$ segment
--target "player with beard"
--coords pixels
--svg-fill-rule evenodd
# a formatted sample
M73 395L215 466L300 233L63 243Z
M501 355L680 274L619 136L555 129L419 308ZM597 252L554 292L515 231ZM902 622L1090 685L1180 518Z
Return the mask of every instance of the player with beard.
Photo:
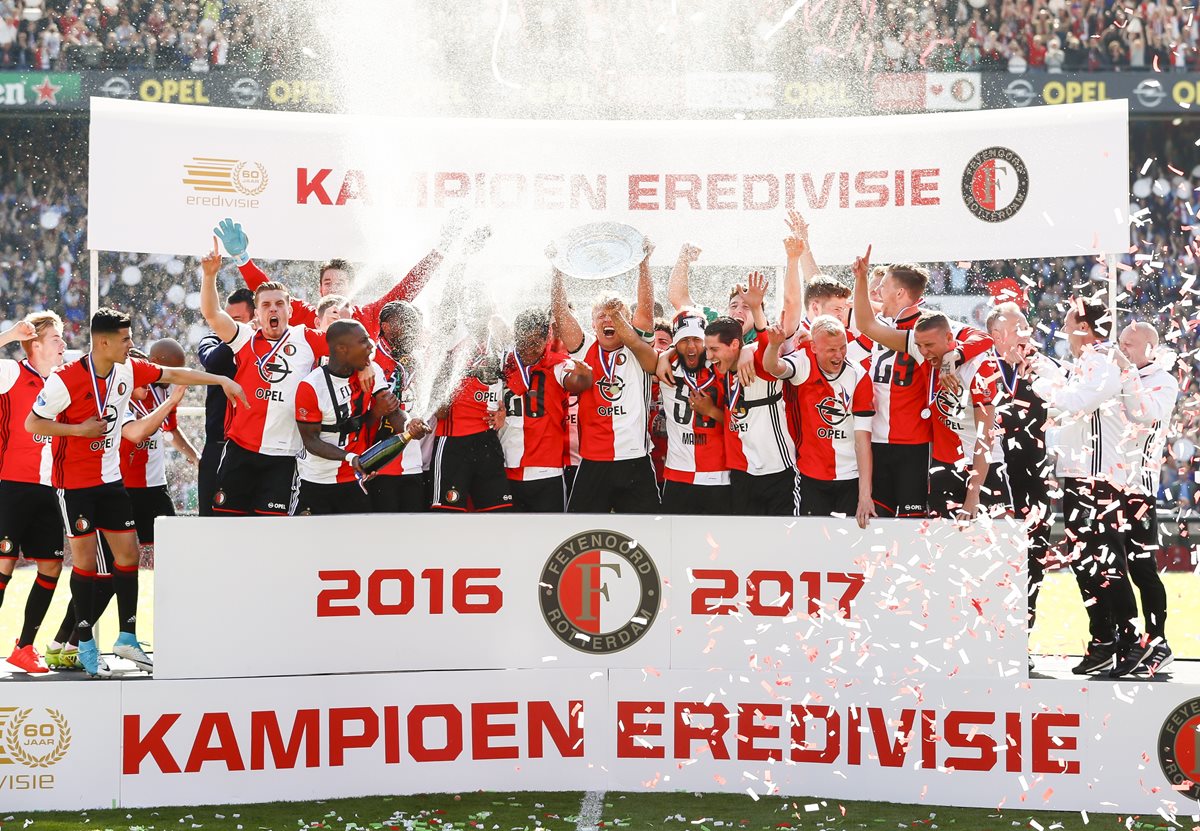
M198 512L200 516L214 516L212 504L216 489L216 475L225 444L225 426L227 403L223 390L216 386L206 387L205 410L205 440L198 467ZM232 351L215 333L210 332L201 339L197 350L201 365L207 372L232 378L237 371ZM230 294L225 305L225 312L238 323L251 323L254 319L254 295L249 289L240 288Z
M847 361L847 331L837 318L827 315L816 318L807 326L812 339L782 359L778 353L786 338L785 321L767 330L767 345L762 362L766 371L796 387L801 433L798 463L800 516L854 515L861 528L865 528L875 513L871 495L871 422L874 412L872 383L861 365Z
M855 326L873 342L870 371L875 391L875 416L873 420L873 497L881 517L924 516L929 491L930 449L932 430L928 373L922 370L924 360L908 336L922 312L929 273L913 264L894 264L888 267L878 290L882 311L877 318L868 284L871 249L869 245L865 256L856 259L853 270L856 282L853 293ZM942 358L940 370L945 374L992 349L992 340L985 333L951 321L955 349Z
M499 433L515 509L522 512L563 513L566 507L566 493L563 470L567 399L569 394L579 394L592 387L592 370L584 364L549 350L550 322L548 313L542 309L529 309L518 314L513 324L514 348L506 357L502 369L505 418Z
M1055 474L1063 486L1063 518L1070 561L1089 617L1090 642L1083 658L1073 669L1074 674L1109 673L1121 657L1137 647L1137 609L1128 573L1123 490L1129 483L1130 465L1123 442L1128 425L1122 407L1121 372L1110 357L1109 334L1112 323L1106 305L1096 300L1072 300L1063 325L1074 361L1064 369L1038 354L1028 361L1033 391L1045 401L1054 426L1047 430L1047 444L1055 459Z
M415 414L416 390L414 383L422 368L417 353L423 331L422 317L419 311L407 301L392 301L384 306L380 313L380 336L373 359L382 369L392 394L399 400L401 410L407 418L404 429L413 437L400 455L369 481L368 487L373 513L401 512L411 513L428 511L430 503L428 472L433 447L432 430L424 420ZM390 419L379 420L375 442L393 435Z
M327 363L314 369L298 386L295 397L295 417L304 448L298 465L301 482L299 512L308 515L363 514L371 512L371 499L356 479L365 475L359 460L360 454L369 447L375 420L388 417L393 431L400 432L404 426L399 401L390 391L382 370L370 360L374 345L362 324L352 320L335 320L329 326L326 333L329 356ZM371 368L373 382L370 388L363 387L358 374Z
M652 339L653 290L648 262L654 246L645 238L637 285L637 306L631 322L624 301L612 296L599 297L592 306L592 331L586 335L567 302L563 274L554 268L551 293L552 312L568 354L590 367L595 382L579 395L580 460L568 506L568 513L655 513L661 505L650 456L649 427L651 384L658 357L650 343ZM553 260L553 249L546 253Z
M0 605L20 555L37 565L37 573L26 601L22 629L8 663L30 674L49 671L32 643L50 605L61 572L63 556L63 521L51 481L51 442L25 431L25 419L52 373L62 366L66 346L62 336L62 321L53 311L34 312L0 335L0 347L19 341L25 357L22 361L0 359ZM56 653L61 653L61 644L52 644ZM61 654L55 654L56 665Z
M461 234L462 228L457 216L443 226L440 245L429 253L403 278L382 297L363 306L354 306L349 310L352 317L362 323L372 337L379 331L379 313L388 302L400 300L411 300L425 287L450 249ZM229 256L233 258L247 286L255 292L270 279L250 258L247 252L249 241L241 225L227 218L213 231L223 244ZM323 264L319 270L319 296L331 295L352 296L353 284L351 268L345 260L333 259ZM319 320L315 306L293 298L291 305L290 325L317 328Z
M255 291L255 316L258 328L236 321L220 308L215 279L222 262L214 241L213 251L202 260L201 311L210 327L232 350L236 366L235 379L247 389L251 405L229 412L226 427L227 441L218 470L212 508L219 514L281 516L293 512L296 494L296 458L303 446L295 419L295 397L297 387L327 353L326 339L313 329L290 324L292 307L287 289L282 284L270 282L260 284Z
M663 384L667 442L663 507L669 514L723 515L731 512L730 474L726 460L724 416L718 375L707 363L705 353L705 320L700 311L685 309L677 314L673 322L673 346L665 352L670 360L673 385Z
M1170 351L1158 355L1159 338L1154 326L1144 322L1134 322L1121 332L1114 358L1122 371L1122 405L1128 424L1123 443L1130 459L1131 473L1125 495L1125 518L1130 526L1127 531L1128 574L1139 591L1146 635L1123 654L1119 655L1110 676L1114 678L1144 672L1154 677L1175 659L1166 639L1167 593L1158 572L1157 553L1160 547L1156 502L1160 482L1166 435L1179 393L1179 383L1172 373L1175 357Z
M189 369L164 367L128 357L132 346L129 315L102 307L91 319L92 348L89 354L48 378L24 424L30 434L52 437L52 480L59 493L59 502L69 537L73 562L71 586L79 636L79 660L91 676L101 675L98 648L91 635L97 615L94 587L98 553L97 531L103 534L114 555L113 589L117 599L120 633L113 651L149 672L153 663L142 650L135 635L138 588L138 552L132 504L120 478L118 422L135 387L161 382L184 385L220 384L241 408L247 404L242 388L233 380Z

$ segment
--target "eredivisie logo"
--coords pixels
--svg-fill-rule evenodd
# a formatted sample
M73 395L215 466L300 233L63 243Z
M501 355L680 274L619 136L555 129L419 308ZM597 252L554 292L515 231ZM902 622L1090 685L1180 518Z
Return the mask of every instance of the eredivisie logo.
M544 566L539 585L539 594L543 615L549 627L562 642L579 651L591 654L608 654L626 649L641 639L650 628L661 606L661 582L657 568L649 553L635 540L619 532L608 530L590 530L571 537L558 545Z
M1160 731L1158 743L1158 756L1162 771L1175 790L1190 799L1200 799L1200 698L1193 698L1177 706L1167 717Z
M72 736L69 724L61 712L51 708L34 708L0 707L0 765L19 765L29 768L47 768L56 764L64 758L70 747ZM34 711L40 711L42 715L36 715Z
M988 222L1002 222L1014 216L1022 207L1028 194L1029 178L1027 167L1021 157L1009 148L996 146L988 148L974 155L966 166L962 177L961 190L966 207L975 217Z
M191 161L184 164L185 174L182 183L189 186L196 192L237 193L250 197L257 197L267 188L269 177L264 166L260 162L212 157L192 157Z

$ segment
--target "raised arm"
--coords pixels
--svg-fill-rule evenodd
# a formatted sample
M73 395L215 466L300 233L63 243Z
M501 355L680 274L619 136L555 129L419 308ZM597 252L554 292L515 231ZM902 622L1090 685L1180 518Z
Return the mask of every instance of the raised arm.
M239 403L244 406L249 406L248 401L242 388L236 381L227 377L184 367L161 367L162 371L161 382L182 386L221 386L230 402L235 406Z
M36 337L36 328L31 324L23 320L18 322L13 326L0 334L0 348L15 342L32 339Z
M553 268L551 283L551 309L559 337L570 354L579 350L584 341L583 331L575 315L570 309L565 287L564 276L557 268ZM548 253L552 259L553 254Z
M905 352L907 348L907 333L882 323L875 315L870 303L868 284L870 265L871 246L869 246L864 256L856 258L852 268L855 281L853 296L855 323L860 332L872 340L896 352Z
M214 230L215 237L219 239L234 262L248 288L253 291L270 279L248 255L248 237L240 224L226 217ZM298 299L291 299L292 311L290 324L312 326L316 324L315 308Z
M182 386L176 386L171 391L167 398L145 416L126 422L121 429L122 438L135 444L145 441L160 428L183 398L186 388Z
M701 253L701 249L689 243L685 243L682 247L677 261L670 274L668 285L668 300L676 310L694 306L690 293L690 283L689 276L691 264L697 261Z
M767 279L759 272L755 271L748 275L747 286L741 290L743 298L752 311L754 325L757 331L762 332L768 330L769 322L764 311L764 302L766 293L769 286Z
M222 309L216 285L216 278L221 265L221 257L217 248L217 237L214 236L212 251L202 259L201 311L207 323L224 343L230 342L237 336L237 323Z
M800 213L790 209L787 222L793 236L801 240L805 245L799 261L800 270L803 280L807 282L820 273L812 248L809 237L809 226Z
M791 337L805 314L805 301L804 282L801 278L799 265L803 254L807 248L803 240L793 236L785 239L784 244L787 259L783 285L783 295L781 321L785 318L791 323L792 331L784 333Z
M654 314L654 308L653 285L650 272L649 259L655 247L648 237L643 239L643 248L645 255L639 266L639 273L637 287L637 310L633 313L632 325L641 332L651 332L653 328ZM653 374L654 369L647 370Z
M610 301L607 309L612 319L616 333L626 347L631 351L641 367L647 373L652 375L656 372L658 365L658 355L650 344L646 342L625 317L622 313L620 301L614 299Z
M771 326L766 329L767 346L763 352L762 361L763 367L768 373L776 378L789 378L793 376L794 370L790 365L780 359L779 353L781 345L788 337L783 327L784 321L779 324Z

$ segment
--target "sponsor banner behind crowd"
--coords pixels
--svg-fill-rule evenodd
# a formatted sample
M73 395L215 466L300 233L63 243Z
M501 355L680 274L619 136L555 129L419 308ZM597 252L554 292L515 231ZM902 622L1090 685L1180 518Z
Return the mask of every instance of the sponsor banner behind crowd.
M547 242L579 224L606 220L629 223L649 235L664 252L676 251L685 240L703 240L705 263L732 264L780 260L779 215L793 206L813 224L813 243L825 263L848 263L872 244L878 261L928 261L1112 251L1127 246L1127 109L1116 103L1011 113L962 113L881 117L863 120L634 122L410 120L157 106L140 102L92 99L89 178L89 245L94 249L165 253L198 252L216 221L230 215L244 223L256 257L391 262L418 257L449 211L462 206L489 218L493 231L488 257L496 263L542 264ZM1081 179L1071 173L1083 165L1090 173ZM1068 152L1076 165L1060 163Z
M1025 541L1008 520L996 522L993 542L948 524L877 520L864 532L851 520L805 519L545 516L532 524L507 516L467 516L450 526L435 516L380 516L260 519L238 524L238 546L228 546L229 523L218 520L160 518L157 527L162 551L155 573L156 602L171 613L156 618L156 678L283 675L311 673L315 654L322 673L551 667L764 668L806 674L816 666L865 673L878 680L905 680L915 668L962 677L1003 678L1025 672ZM259 618L279 622L306 650L233 650L219 662L197 665L193 656L209 642L235 642L246 630L241 617L206 615L214 596L232 608L253 608ZM243 566L247 552L288 552L269 593L256 580L228 581ZM403 540L403 544L347 547L348 539Z
M1110 72L1091 72L1060 74L1033 73L1021 74L994 72L983 74L983 101L986 108L1021 108L1039 105L1054 105L1127 99L1130 111L1134 113L1192 113L1200 102L1200 73Z
M512 671L403 673L182 681L151 680L121 685L10 685L0 709L0 803L8 810L251 802L473 790L659 790L718 791L946 805L1175 815L1195 812L1200 766L1195 749L1200 716L1200 686L1087 679L1078 682L937 678L888 683L860 670L813 682L761 667L728 672L646 669L594 671L548 668Z

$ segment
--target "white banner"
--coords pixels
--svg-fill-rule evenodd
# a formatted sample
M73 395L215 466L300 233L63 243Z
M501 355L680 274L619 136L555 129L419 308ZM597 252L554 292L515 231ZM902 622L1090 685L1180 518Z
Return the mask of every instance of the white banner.
M915 669L953 677L1002 678L1024 672L1026 650L1024 540L1009 521L997 522L990 535L942 524L877 519L865 533L852 520L625 516L501 516L375 515L246 519L233 525L219 518L162 518L157 526L155 653L157 678L234 677L442 669L593 668L756 668L800 672L819 667L889 680L908 678ZM243 614L211 615L214 596L228 609L253 610L253 621L269 621L306 649L224 650L219 660L195 662L215 644L244 641L248 623ZM250 559L272 577L267 585L256 579L230 580Z
M411 120L203 108L92 98L89 179L89 246L94 249L177 254L206 251L215 222L230 215L244 223L254 257L318 260L334 256L381 263L414 262L436 242L436 229L452 208L468 208L494 228L486 257L493 263L540 265L547 242L578 224L606 220L626 222L648 234L660 248L657 264L669 264L683 241L700 244L707 264L763 265L782 261L782 215L790 206L800 209L812 225L813 247L820 263L848 263L871 243L878 262L1034 257L1124 250L1128 245L1127 106L1121 101L1025 110L818 120L758 120L642 122Z
M62 682L9 683L3 685L0 694L0 811L14 811L113 807L119 803L120 791L121 686L117 684L97 684Z

